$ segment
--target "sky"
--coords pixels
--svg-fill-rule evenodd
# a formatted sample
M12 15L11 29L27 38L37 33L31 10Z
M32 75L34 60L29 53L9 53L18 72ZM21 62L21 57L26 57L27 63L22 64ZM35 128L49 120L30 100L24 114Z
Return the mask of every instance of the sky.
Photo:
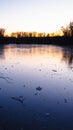
M61 27L62 26L66 26L71 21L73 21L73 0L0 0L0 28L4 28L6 29L8 33L19 31L32 32L44 32L48 33L58 31Z

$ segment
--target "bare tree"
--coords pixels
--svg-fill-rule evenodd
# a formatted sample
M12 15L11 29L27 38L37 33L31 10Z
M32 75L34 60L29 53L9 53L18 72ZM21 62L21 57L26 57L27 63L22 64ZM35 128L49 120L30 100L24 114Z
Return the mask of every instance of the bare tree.
M73 36L73 22L70 22L69 26L70 30L71 36Z
M71 22L65 27L62 26L61 29L65 37L66 36L73 36L73 22Z
M69 28L68 27L64 28L62 25L61 29L64 35L65 36L69 36Z
M0 37L4 37L5 31L5 29L4 28L0 28Z

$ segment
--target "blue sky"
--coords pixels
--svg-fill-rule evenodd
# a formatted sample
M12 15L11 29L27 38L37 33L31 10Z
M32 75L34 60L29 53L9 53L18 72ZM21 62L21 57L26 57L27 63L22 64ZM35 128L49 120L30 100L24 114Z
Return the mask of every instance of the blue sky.
M73 20L73 0L0 0L0 28L3 27L9 32L16 31L29 31L46 32L52 32L57 30L60 29L61 26L65 26L66 25L71 21Z

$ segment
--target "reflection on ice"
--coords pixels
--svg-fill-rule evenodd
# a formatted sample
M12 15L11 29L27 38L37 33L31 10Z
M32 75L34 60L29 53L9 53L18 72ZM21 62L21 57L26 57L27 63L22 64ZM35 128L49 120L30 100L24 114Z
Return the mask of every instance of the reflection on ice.
M73 116L73 48L47 45L18 45L10 44L8 45L2 45L0 48L0 127L1 129L12 130L20 130L21 128L24 130L34 130L44 130L42 129L49 130L47 129L54 130L62 130L60 129L69 130L73 130L73 122L72 124ZM2 111L3 109L4 107L4 111Z

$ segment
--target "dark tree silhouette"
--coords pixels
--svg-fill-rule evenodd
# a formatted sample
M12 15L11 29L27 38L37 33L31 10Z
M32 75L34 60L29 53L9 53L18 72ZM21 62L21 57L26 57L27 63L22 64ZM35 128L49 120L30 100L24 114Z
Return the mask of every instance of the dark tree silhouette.
M64 35L65 36L69 36L69 28L68 27L64 28L62 25L61 29Z
M72 38L73 34L73 22L71 22L65 27L62 26L61 29L65 37L66 36L71 36Z
M71 34L72 37L73 35L73 22L70 22L69 26Z
M0 37L4 37L5 31L5 29L4 28L0 28Z

